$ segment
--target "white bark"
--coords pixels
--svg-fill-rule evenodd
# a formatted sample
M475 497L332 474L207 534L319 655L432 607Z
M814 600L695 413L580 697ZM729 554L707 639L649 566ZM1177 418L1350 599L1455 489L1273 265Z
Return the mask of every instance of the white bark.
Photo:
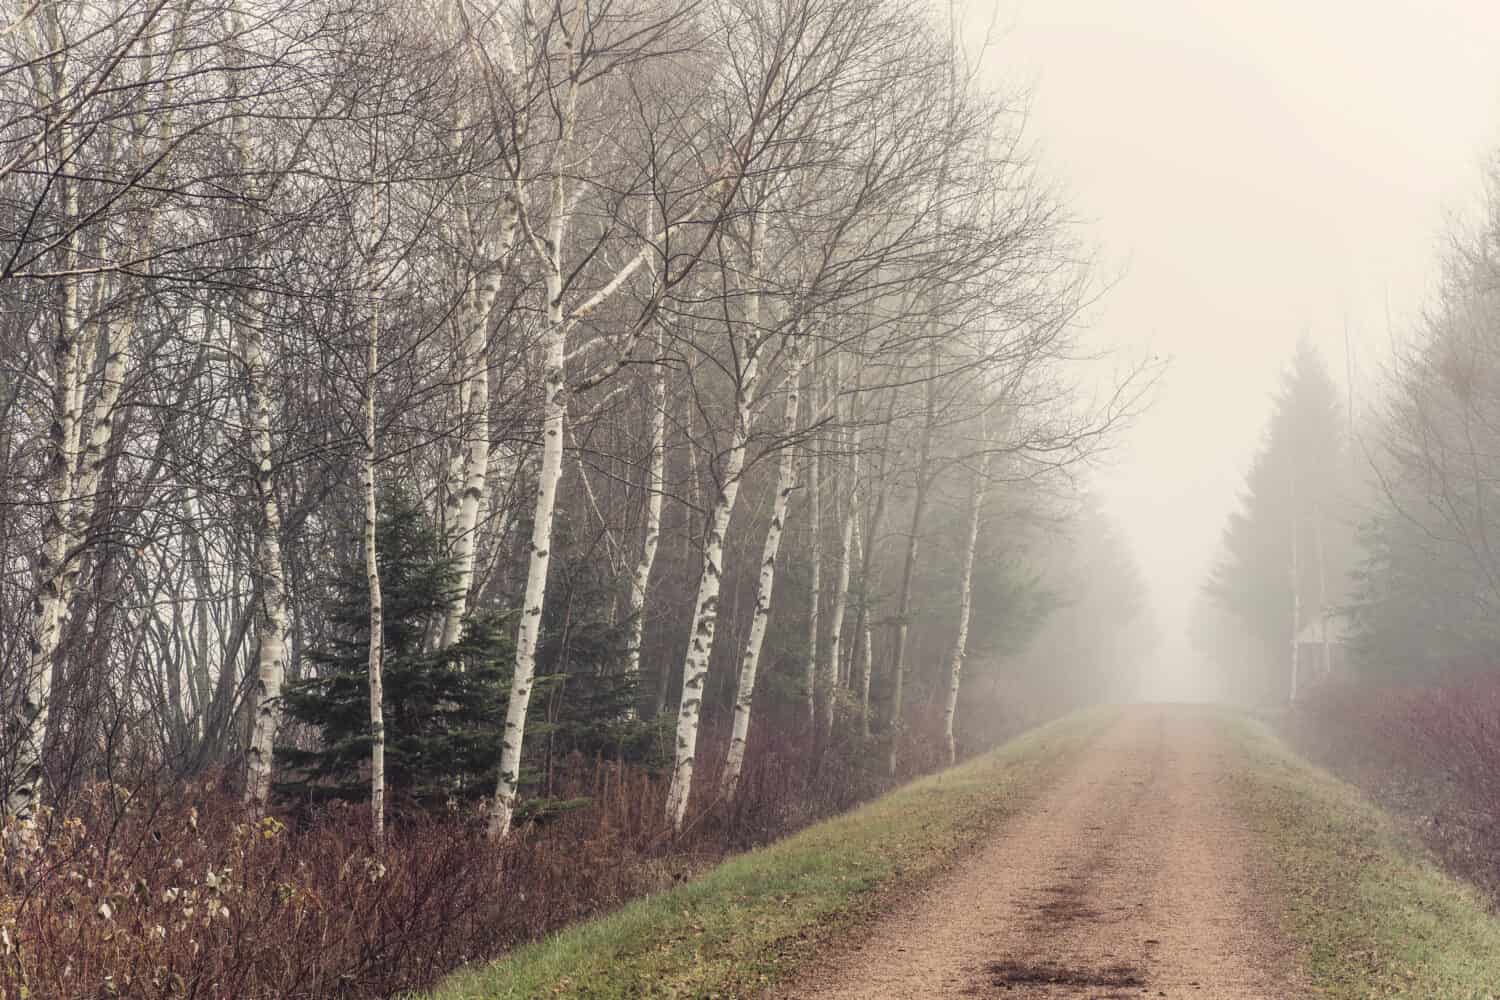
M770 521L764 543L751 626L742 658L738 679L730 743L720 783L721 793L727 798L734 796L743 767L753 706L754 692L760 654L767 628L775 581L776 562L795 483L795 448L786 444L779 455L776 489ZM783 416L783 433L788 439L796 433L799 407L799 378L802 360L799 352L793 355L788 376L789 389Z
M863 738L870 737L870 691L873 672L873 653L872 632L868 613L863 607L857 616L858 640L860 645L859 664L858 696ZM860 551L862 563L866 561L863 546L870 544L862 538L859 528L860 523L857 517L854 524L853 543L855 549ZM868 588L862 586L862 600L867 599ZM851 662L851 671L856 668Z
M666 381L667 370L662 361L659 343L658 356L651 400L651 438L646 501L644 540L641 556L633 574L629 602L630 627L631 631L625 670L630 677L639 678L640 653L644 629L644 611L648 587L660 537L664 488Z
M289 620L280 548L281 517L275 490L268 381L258 293L250 292L237 310L236 325L243 344L243 356L246 372L246 401L252 459L255 465L254 482L260 521L255 550L258 651L252 693L252 728L247 753L246 803L258 812L265 808L270 792L273 748L280 715L280 698L286 670Z
M445 616L439 646L447 649L459 640L474 575L476 541L489 463L489 380L488 335L489 319L500 285L498 265L489 264L480 270L466 299L464 313L466 333L463 382L468 391L460 394L461 419L464 429L462 489L449 495L447 520L451 534L455 567L455 596ZM514 211L507 208L494 252L498 260L508 253L515 229Z
M955 721L963 667L966 655L972 604L972 578L982 511L988 487L990 455L987 450L982 458L971 493L966 548L961 572L959 614L956 636L950 660L949 683L944 716L944 733L948 762L951 766L956 761Z
M832 670L842 672L843 654L843 638L847 614L859 500L858 461L859 438L857 429L851 426L849 433L848 475L850 482L840 533L838 562L839 566L831 612L828 660ZM824 729L831 728L832 706L831 700L825 711ZM852 658L847 674L851 684L856 674Z
M526 717L535 676L537 644L544 611L557 489L561 477L566 413L566 340L569 328L563 309L562 247L570 220L564 171L566 157L570 154L579 86L574 63L573 33L564 37L569 53L569 80L561 113L561 131L552 166L549 230L545 243L536 239L528 227L531 243L545 267L547 330L543 337L545 393L543 409L543 439L527 579L517 636L515 664L508 701L496 791L490 810L489 833L493 839L507 837L513 819L521 769ZM583 17L583 5L577 6L575 17Z
M490 814L489 833L494 838L504 838L510 831L519 780L525 723L535 672L535 656L544 607L557 488L562 466L565 407L564 355L564 331L560 322L550 323L545 340L546 397L544 402L542 459L533 514L533 528L526 586L518 633L515 663L507 709L497 787ZM553 290L554 276L549 276L549 321L560 308Z
M383 601L377 541L378 511L377 482L377 402L381 297L376 281L372 247L369 285L375 299L374 312L370 325L367 349L367 366L364 393L364 526L363 539L369 603L368 693L371 745L371 771L370 776L372 840L378 851L384 844L385 768L386 739L383 708Z
M819 650L822 554L821 461L818 441L810 435L807 446L808 467L809 587L807 657L804 670L805 710L809 726L815 731L818 717L817 707L823 692L819 691ZM819 382L814 372L810 384L809 401L813 419L817 419ZM831 699L831 690L825 693Z
M26 826L30 824L40 798L43 775L43 751L48 734L52 673L74 574L67 569L71 560L69 525L76 523L72 513L77 442L80 435L80 336L77 280L69 277L59 281L59 327L53 342L53 417L49 433L49 476L48 503L38 564L39 583L32 603L32 635L18 716L12 723L16 741L15 760L6 810L7 816ZM63 217L73 219L77 208L76 189L71 179L60 179ZM65 251L66 268L76 256L76 236L69 239Z
M478 534L488 474L490 446L488 332L505 267L512 251L523 212L519 180L512 175L492 208L498 211L494 219L475 219L476 206L469 180L460 185L465 203L457 207L459 227L470 252L478 258L463 301L464 336L461 379L457 401L458 417L464 433L461 474L457 457L450 462L448 499L444 519L455 563L455 599L445 615L437 646L444 649L458 642L474 582ZM512 44L502 17L485 18L482 33L465 30L468 62L489 87L507 91L519 77ZM510 95L502 102L493 91L489 96L489 106L507 105L517 109L510 121L490 121L490 128L510 130L509 140L519 147L524 141L530 123L525 101ZM456 113L455 136L473 124L471 117L475 105L462 104ZM457 4L444 7L443 15L468 26Z
M507 836L513 819L521 765L526 716L535 675L535 652L544 609L557 488L561 475L566 413L567 339L571 331L620 290L638 269L647 263L681 222L666 224L583 301L566 311L563 306L564 280L562 249L574 208L567 185L580 88L576 42L584 30L585 6L579 3L573 10L574 23L566 28L562 40L567 50L567 83L559 111L559 132L550 170L550 223L544 239L533 229L519 201L514 202L527 239L545 271L547 329L543 337L546 396L543 411L543 450L537 497L533 512L533 537L504 734L496 793L490 809L489 834L496 839ZM691 217L723 184L722 180L708 188L684 219ZM620 370L621 359L606 367L608 375ZM597 384L606 374L597 373L584 384Z
M667 801L667 815L676 831L681 832L691 794L702 705L716 629L726 533L737 497L753 415L752 404L759 376L758 358L762 227L760 221L753 216L750 223L748 283L745 307L742 365L736 387L736 415L724 472L709 524L705 526L700 581L691 621L689 643L683 662L682 691L678 712L673 773Z
M244 800L258 814L268 803L273 770L273 750L280 717L280 699L287 666L289 619L280 547L281 517L275 489L269 386L263 327L265 315L263 292L253 288L235 293L231 301L231 336L240 339L245 375L245 406L258 520L254 554L255 615L258 643L254 683L250 691L251 730L246 752L247 766ZM246 202L245 217L249 221L262 194L252 176L248 120L242 108L237 109L231 125L236 141L236 165L246 189L240 193ZM244 31L242 10L236 5L230 10L234 34ZM252 264L259 264L257 251L246 253Z
M377 848L383 843L385 787L385 731L383 713L383 604L376 539L378 514L376 487L376 397L378 358L376 331L372 329L368 350L368 365L364 407L365 431L364 492L365 510L364 539L366 572L369 592L369 638L368 671L371 744L371 811L373 840Z
M667 814L676 830L681 831L691 791L702 702L715 635L722 574L725 536L737 497L745 456L749 405L742 401L726 464L724 484L717 497L705 535L699 586L693 612L689 646L684 660L682 694L679 706L673 775L668 797Z

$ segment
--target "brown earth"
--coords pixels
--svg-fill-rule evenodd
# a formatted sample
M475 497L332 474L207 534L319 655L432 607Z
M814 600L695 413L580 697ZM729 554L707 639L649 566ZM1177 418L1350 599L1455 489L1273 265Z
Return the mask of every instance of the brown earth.
M783 1000L919 1000L923 998L1189 998L1204 1000L1289 1000L1310 995L1296 972L1295 950L1277 930L1274 890L1255 858L1252 834L1233 809L1226 783L1233 752L1210 713L1189 707L1151 706L1127 710L1058 780L972 857L845 943L796 985L775 994Z

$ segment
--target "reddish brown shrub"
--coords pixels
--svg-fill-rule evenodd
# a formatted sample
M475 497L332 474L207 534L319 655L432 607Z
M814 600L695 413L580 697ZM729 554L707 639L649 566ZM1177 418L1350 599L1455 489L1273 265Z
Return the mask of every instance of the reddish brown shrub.
M1421 686L1338 686L1320 692L1298 708L1290 723L1293 740L1306 754L1367 791L1381 803L1414 821L1424 838L1451 871L1481 887L1500 908L1500 676L1469 676Z
M665 825L662 776L616 762L573 758L555 766L552 789L560 799L587 800L587 805L522 828L500 846L487 841L478 815L393 816L386 848L373 851L364 808L335 807L293 825L284 817L251 818L213 775L196 783L145 785L133 791L98 784L42 818L35 849L10 841L0 863L0 995L57 998L377 998L426 987L462 963L488 957L672 883L729 852L764 843L869 798L893 784L875 764L884 755L845 740L818 752L798 735L804 728L768 713L755 733L739 793L731 803L717 799L717 758L701 760L694 818L682 837ZM937 758L914 740L903 778ZM705 732L704 746L721 747L721 734Z

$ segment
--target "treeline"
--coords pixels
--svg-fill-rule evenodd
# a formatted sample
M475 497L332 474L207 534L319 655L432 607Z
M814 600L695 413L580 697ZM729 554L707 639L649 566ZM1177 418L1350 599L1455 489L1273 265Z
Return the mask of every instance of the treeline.
M1453 233L1439 291L1417 322L1398 339L1380 380L1356 414L1314 350L1303 343L1285 375L1263 446L1249 471L1241 506L1226 525L1220 558L1208 582L1194 628L1199 647L1237 697L1265 703L1294 701L1326 677L1365 683L1445 681L1457 674L1490 674L1500 662L1500 548L1500 301L1500 198L1491 191L1485 216L1467 232Z
M618 758L664 769L667 819L680 831L692 801L731 798L762 706L801 720L811 760L851 739L896 774L920 716L942 719L936 738L953 758L965 656L1017 649L1067 599L1044 583L1051 534L1035 527L1078 506L1065 476L1131 415L1151 374L1137 370L1100 390L1077 340L1077 314L1092 293L1074 230L1021 152L1020 110L984 91L943 26L908 0L726 0L553 5L259 0L128 0L108 9L78 2L12 6L0 38L0 597L6 815L26 831L85 788L222 772L254 813L342 796L368 802L377 844L391 809L483 802L492 836L560 807L553 766L571 756ZM725 764L705 777L699 725L705 710L726 716Z

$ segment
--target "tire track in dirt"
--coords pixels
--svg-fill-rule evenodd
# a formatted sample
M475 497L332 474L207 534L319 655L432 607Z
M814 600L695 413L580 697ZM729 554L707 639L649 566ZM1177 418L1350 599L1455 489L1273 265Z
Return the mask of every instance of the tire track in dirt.
M1152 997L1234 1000L1293 1000L1309 995L1295 969L1295 950L1277 931L1269 881L1255 868L1252 835L1233 811L1226 782L1232 752L1211 712L1188 706L1147 706L1128 709L1024 815L1008 822L980 852L829 956L823 967L773 995L784 1000L910 1000L953 997L1017 1000L1113 1000Z

